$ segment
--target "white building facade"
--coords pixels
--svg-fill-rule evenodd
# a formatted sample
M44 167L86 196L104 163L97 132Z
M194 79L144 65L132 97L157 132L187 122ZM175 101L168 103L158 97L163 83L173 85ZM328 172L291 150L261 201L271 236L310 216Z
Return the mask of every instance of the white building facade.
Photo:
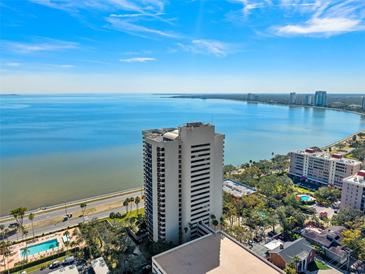
M289 174L293 176L298 177L317 183L325 185L330 185L341 188L342 186L343 179L357 173L361 167L361 161L343 158L342 155L336 154L332 154L322 151L318 148L309 148L304 150L290 153L290 161Z
M313 96L311 95L305 95L304 97L303 104L306 105L312 105L313 103Z
M365 170L360 170L357 174L344 179L343 184L341 196L341 208L357 209L365 213Z
M197 236L197 227L199 223L210 224L212 214L218 221L222 214L222 194L224 158L224 135L216 133L214 125L199 123L188 123L180 127L176 128L155 129L143 131L144 151L144 176L145 198L145 213L150 239L154 241L170 241L177 243Z

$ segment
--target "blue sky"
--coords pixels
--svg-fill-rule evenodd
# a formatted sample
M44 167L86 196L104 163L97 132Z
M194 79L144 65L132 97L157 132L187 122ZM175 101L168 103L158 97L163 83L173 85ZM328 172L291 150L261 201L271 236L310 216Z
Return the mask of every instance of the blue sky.
M361 0L198 0L14 0L0 0L1 17L0 58L1 65L0 92L244 92L311 92L318 89L334 92L365 92L365 1Z

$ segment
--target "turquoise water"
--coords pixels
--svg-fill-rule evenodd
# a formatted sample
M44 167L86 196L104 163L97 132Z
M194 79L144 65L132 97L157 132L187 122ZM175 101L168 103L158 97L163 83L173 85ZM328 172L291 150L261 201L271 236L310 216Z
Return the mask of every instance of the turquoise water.
M300 199L302 202L307 202L312 200L312 198L310 196L306 195L302 195L301 194Z
M315 145L320 146L333 142L365 127L365 120L361 115L331 110L248 103L223 100L178 99L146 94L139 95L94 94L90 95L56 95L0 96L0 214L5 214L15 207L24 206L30 208L45 206L99 194L122 190L142 185L142 129L172 127L191 121L211 122L216 125L216 130L225 134L225 163L239 164L252 160L269 159L272 153L286 153L291 150Z
M36 245L28 246L27 253L28 256L31 256L37 254L41 252L45 252L46 251L51 250L58 247L59 245L57 239L53 239L51 240L37 244ZM20 251L22 257L25 257L26 255L25 251L26 250L22 249Z

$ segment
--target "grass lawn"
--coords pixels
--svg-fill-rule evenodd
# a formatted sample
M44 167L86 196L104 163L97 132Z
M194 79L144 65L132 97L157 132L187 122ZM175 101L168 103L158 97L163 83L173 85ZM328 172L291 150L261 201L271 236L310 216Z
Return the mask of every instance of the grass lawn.
M35 265L20 271L15 273L21 273L23 271L27 271L25 272L30 273L41 269L42 268L47 268L51 263L55 261L59 261L62 262L65 258L66 256L67 255L56 258L53 258L48 261L41 263L37 265Z
M315 259L313 262L308 265L308 270L310 271L323 270L327 270L331 268L325 264L324 263L320 261Z
M309 190L301 187L297 185L294 185L294 190L299 193L302 194L307 194L314 195L314 191Z
M116 218L110 219L112 218L108 217L104 220L108 220L110 223L117 222L124 222L133 217L137 218L139 214L140 215L144 215L144 208L141 208L137 210L130 211L126 214L122 215L122 218Z

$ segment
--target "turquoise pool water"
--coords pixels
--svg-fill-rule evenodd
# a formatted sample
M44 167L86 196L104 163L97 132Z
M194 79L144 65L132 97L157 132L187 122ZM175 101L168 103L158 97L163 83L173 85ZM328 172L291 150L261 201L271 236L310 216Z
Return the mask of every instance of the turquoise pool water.
M312 200L312 197L308 195L302 195L301 194L300 199L302 202L307 202Z
M59 246L57 239L53 239L51 240L34 245L30 246L28 246L27 253L28 256L35 255L35 254L49 250L51 250ZM20 250L20 253L22 257L25 257L26 255L24 248Z

